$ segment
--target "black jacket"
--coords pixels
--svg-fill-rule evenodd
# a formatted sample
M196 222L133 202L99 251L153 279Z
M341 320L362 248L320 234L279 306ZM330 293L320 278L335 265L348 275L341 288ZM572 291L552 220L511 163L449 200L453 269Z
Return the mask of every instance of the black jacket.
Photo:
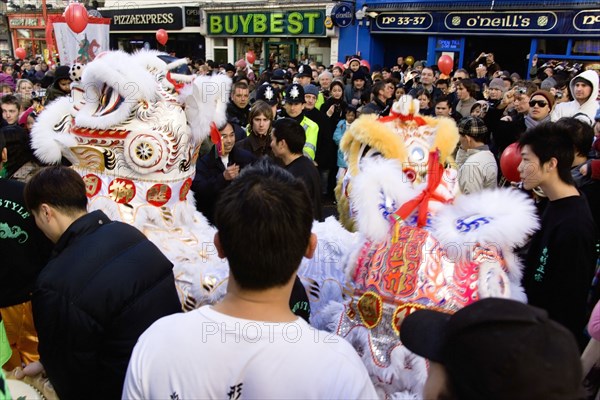
M323 113L314 107L312 110L303 110L306 116L318 125L317 148L316 150L315 161L319 170L328 170L335 167L337 159L337 153L335 150L335 143L333 140L333 130L330 124L329 118Z
M297 178L299 178L305 184L312 202L314 214L314 219L318 221L323 221L323 214L321 198L320 181L320 175L312 160L305 156L300 156L284 168Z
M241 169L247 165L253 163L256 159L252 153L242 149L235 145L229 154L228 165L224 165L220 157L216 155L214 147L208 154L198 159L196 166L196 173L191 187L196 199L196 208L200 212L207 218L210 223L214 223L214 207L222 190L229 185L231 181L225 180L223 173L227 167L236 163Z
M248 118L250 109L250 105L243 109L238 107L232 102L227 104L226 112L226 116L227 122L231 123L234 129L236 141L240 141L246 137L246 128L248 124Z
M171 263L152 242L133 226L110 220L102 211L94 211L74 221L56 243L51 260L38 276L32 301L35 326L38 332L41 361L60 399L113 399L120 398L130 356L139 336L158 318L182 311L175 286Z

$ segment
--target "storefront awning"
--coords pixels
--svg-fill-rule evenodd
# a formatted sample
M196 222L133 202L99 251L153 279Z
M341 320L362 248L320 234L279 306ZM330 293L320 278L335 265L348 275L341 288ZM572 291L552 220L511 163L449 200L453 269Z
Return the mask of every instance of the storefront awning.
M584 9L592 7L598 7L598 0L568 0L546 1L518 0L458 0L454 1L446 0L435 1L435 0L424 1L404 0L406 1L399 0L395 1L370 1L365 4L370 11L412 10L425 10L429 11L438 10L457 10L461 9L470 10L492 10L496 11L507 10L535 10Z

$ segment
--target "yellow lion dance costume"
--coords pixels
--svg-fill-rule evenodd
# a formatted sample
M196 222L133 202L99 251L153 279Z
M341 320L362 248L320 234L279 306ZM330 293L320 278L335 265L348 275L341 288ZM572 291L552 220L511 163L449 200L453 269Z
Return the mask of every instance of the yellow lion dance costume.
M406 96L395 103L389 117L363 116L353 123L342 139L341 146L348 161L348 173L339 183L337 189L340 218L345 227L358 232L359 238L347 258L344 270L346 279L338 296L330 294L330 302L321 310L314 311L320 317L311 322L319 327L329 329L351 342L360 354L382 397L419 398L427 375L427 361L408 351L399 340L399 332L404 318L416 309L427 308L452 313L472 302L487 297L510 297L524 301L525 297L520 284L522 266L513 252L538 226L533 203L521 192L509 189L489 190L470 195L458 196L456 169L452 167L452 153L458 142L458 131L454 120L419 116L418 101ZM314 281L327 282L328 277L313 277Z

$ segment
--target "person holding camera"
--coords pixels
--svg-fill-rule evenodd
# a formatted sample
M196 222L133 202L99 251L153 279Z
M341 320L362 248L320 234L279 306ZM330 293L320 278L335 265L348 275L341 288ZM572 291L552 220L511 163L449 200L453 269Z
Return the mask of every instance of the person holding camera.
M488 52L489 53L482 52L474 61L470 63L469 67L472 72L475 73L477 72L477 68L480 64L486 67L487 71L487 75L488 79L492 79L495 72L501 70L501 67L495 62L495 58L494 53Z
M506 93L506 98L512 97L512 101L516 114L502 116L497 124L492 124L493 128L493 148L497 151L496 155L500 156L506 147L519 139L525 131L542 123L550 120L550 114L554 106L555 98L550 92L543 90L538 90L537 85L527 82L522 82ZM505 99L499 104L504 104Z
M432 68L424 67L421 72L419 81L415 76L415 83L410 90L408 94L416 99L420 90L425 90L429 94L433 105L437 99L443 95L442 91L435 86L435 74Z

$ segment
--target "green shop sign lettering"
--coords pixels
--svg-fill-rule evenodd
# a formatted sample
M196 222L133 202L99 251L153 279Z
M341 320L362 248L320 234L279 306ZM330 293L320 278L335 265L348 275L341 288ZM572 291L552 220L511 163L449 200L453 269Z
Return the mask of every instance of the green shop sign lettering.
M301 11L277 12L239 13L222 13L208 14L207 19L209 35L225 35L229 36L236 35L287 36L291 35L314 36L325 36L325 29L324 22L325 14L324 10L305 10Z

